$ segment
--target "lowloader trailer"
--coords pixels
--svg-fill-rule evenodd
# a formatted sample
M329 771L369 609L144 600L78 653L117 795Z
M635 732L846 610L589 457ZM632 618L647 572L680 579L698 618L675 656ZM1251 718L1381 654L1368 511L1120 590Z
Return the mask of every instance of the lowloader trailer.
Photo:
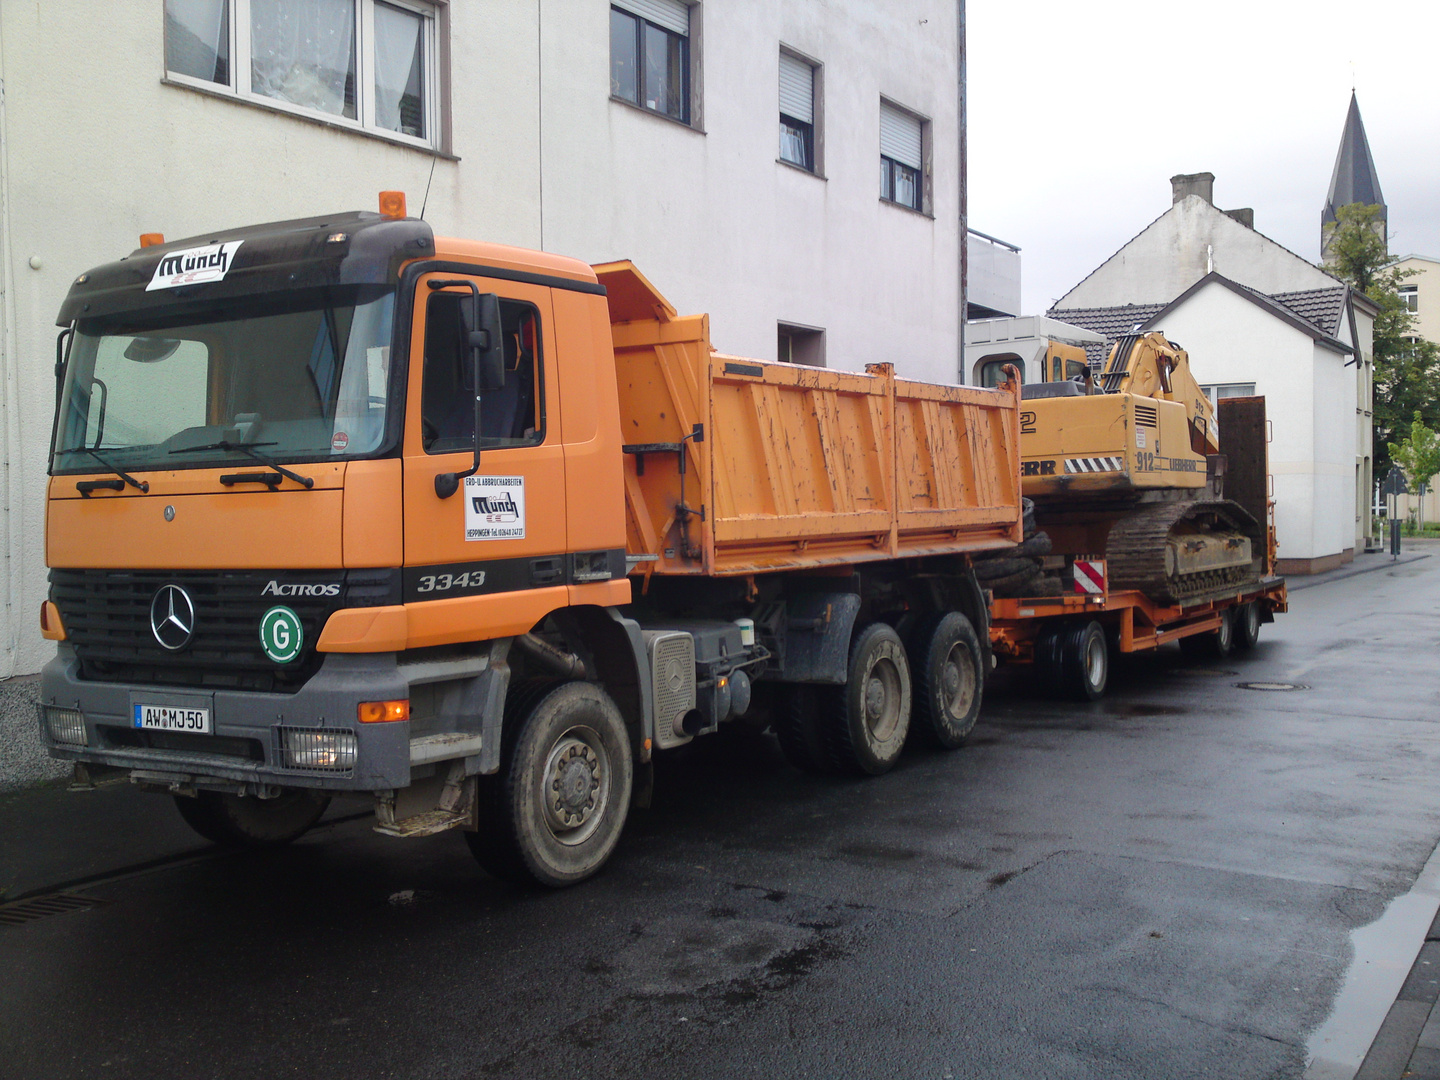
M734 722L773 727L790 759L806 769L874 775L893 765L908 735L954 748L973 726L992 661L988 605L971 560L1021 540L1018 378L1000 390L909 382L881 362L858 374L724 356L711 348L707 316L681 316L629 262L594 266L544 253L438 236L386 192L380 210L225 230L171 243L150 234L131 255L78 276L59 314L57 402L46 516L51 588L40 619L58 654L42 672L39 728L52 756L73 762L79 783L125 780L174 797L182 816L207 839L241 846L285 843L312 827L336 795L369 799L379 832L403 838L459 829L482 866L498 875L557 887L586 879L611 856L631 805L647 803L657 757Z

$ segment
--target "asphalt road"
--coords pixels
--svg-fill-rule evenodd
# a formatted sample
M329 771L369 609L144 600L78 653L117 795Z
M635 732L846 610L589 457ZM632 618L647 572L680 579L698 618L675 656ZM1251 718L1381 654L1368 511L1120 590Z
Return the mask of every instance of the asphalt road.
M654 809L635 814L617 855L599 879L561 893L526 893L484 878L455 834L405 842L373 835L364 819L331 823L277 855L216 855L188 838L165 800L121 790L8 803L5 835L59 882L69 853L99 865L109 851L200 856L86 885L99 907L0 929L0 1075L30 1077L899 1077L1301 1077L1307 1036L1326 1018L1353 959L1349 936L1409 888L1439 839L1440 557L1294 592L1291 607L1248 657L1199 667L1170 649L1117 670L1110 698L1088 707L1034 699L1016 679L993 682L971 746L951 754L909 753L892 775L867 781L817 780L790 769L769 740L708 740L660 762ZM19 812L60 798L91 801L57 807L32 834ZM1305 683L1292 693L1242 690L1244 679Z

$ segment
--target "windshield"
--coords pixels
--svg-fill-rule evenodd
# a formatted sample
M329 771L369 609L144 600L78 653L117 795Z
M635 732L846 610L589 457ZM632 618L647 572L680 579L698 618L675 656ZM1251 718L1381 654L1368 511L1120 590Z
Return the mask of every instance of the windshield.
M384 440L394 299L394 289L378 286L349 286L266 294L202 305L78 322L59 410L53 472L100 471L94 450L108 463L124 470L185 468L244 455L211 445L222 442L260 447L267 456L288 461L323 460L374 453Z

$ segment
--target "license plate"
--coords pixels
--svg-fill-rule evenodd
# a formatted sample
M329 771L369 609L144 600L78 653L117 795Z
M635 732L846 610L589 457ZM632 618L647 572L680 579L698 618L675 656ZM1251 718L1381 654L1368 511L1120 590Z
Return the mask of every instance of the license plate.
M138 729L149 729L210 734L211 730L210 710L203 708L188 708L141 704L135 704L134 709L134 727Z

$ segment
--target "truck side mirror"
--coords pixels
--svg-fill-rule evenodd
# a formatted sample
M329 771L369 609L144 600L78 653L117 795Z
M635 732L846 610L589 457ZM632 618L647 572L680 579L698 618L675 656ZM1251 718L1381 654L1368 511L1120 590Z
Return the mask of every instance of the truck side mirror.
M505 380L503 339L498 298L495 294L474 294L462 304L462 315L475 386L481 390L497 390L503 388Z

